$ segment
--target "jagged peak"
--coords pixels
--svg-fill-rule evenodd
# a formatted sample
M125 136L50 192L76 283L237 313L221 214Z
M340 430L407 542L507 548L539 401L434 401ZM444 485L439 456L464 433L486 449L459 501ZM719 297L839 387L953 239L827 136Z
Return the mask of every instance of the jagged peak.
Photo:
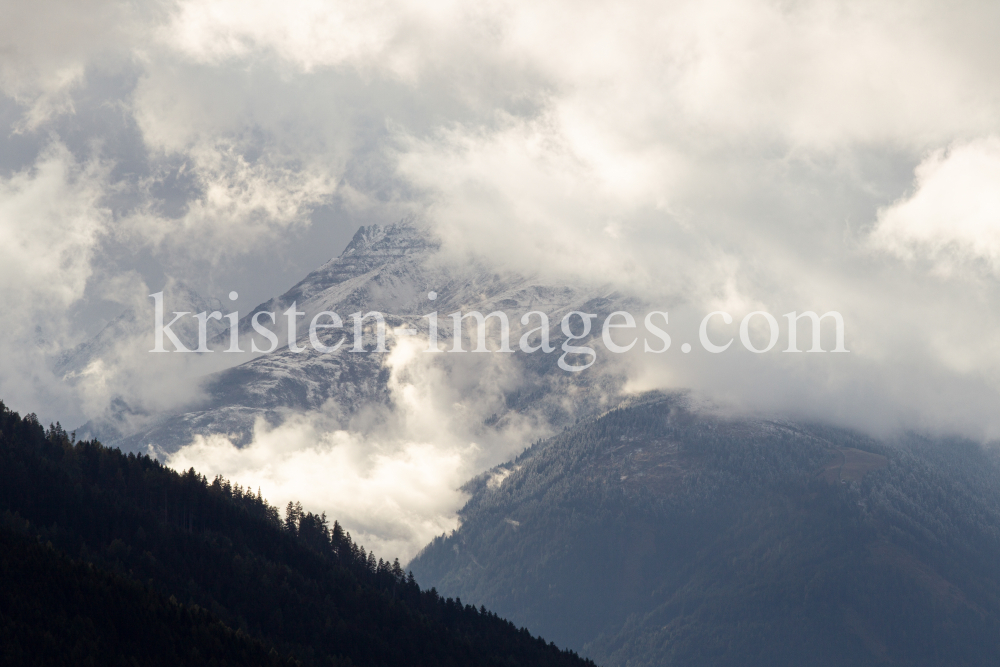
M410 216L400 221L389 225L383 225L375 224L366 226L362 225L357 231L352 239L338 259L360 254L402 254L409 250L420 250L435 246L427 230L416 224Z

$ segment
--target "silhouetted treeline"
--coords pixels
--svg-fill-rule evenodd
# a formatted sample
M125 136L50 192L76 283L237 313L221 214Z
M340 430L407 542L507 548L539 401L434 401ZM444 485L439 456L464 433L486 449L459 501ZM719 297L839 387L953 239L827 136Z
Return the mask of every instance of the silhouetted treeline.
M236 636L241 644L232 649L246 652L262 646L293 659L307 665L582 665L588 663L485 610L420 590L412 575L364 550L338 524L290 503L283 517L257 493L219 478L210 481L192 469L180 475L146 456L126 455L91 441L77 442L57 424L45 430L33 415L23 418L0 404L0 510L3 520L5 562L17 562L25 575L19 586L4 593L2 619L5 628L32 627L38 636L59 633L78 615L82 624L76 631L83 640L140 660L138 626L147 633L169 616L172 630L159 634L170 638L178 664L196 664L183 657L189 629L196 627L209 646ZM72 580L81 592L72 604L55 601L28 614L22 604ZM38 567L25 569L20 547L30 537L47 556ZM219 655L233 664L255 664L249 656ZM128 593L104 594L110 583ZM93 613L80 612L93 597ZM128 615L131 625L114 620ZM144 616L133 609L150 609Z
M7 514L5 527L0 528L0 665L35 665L47 667L91 665L110 666L139 664L147 666L206 665L294 665L293 659L280 659L276 652L241 632L230 629L202 607L182 605L129 578L107 572L81 562L73 562L50 545L41 545Z

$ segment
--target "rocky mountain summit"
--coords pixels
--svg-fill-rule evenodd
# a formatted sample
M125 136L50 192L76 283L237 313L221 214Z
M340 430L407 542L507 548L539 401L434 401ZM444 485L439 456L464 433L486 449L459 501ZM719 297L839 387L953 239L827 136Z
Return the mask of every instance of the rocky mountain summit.
M508 313L515 347L522 313L541 310L549 316L553 345L565 338L559 329L559 318L573 310L606 313L628 304L628 300L606 287L560 285L540 278L495 271L475 261L457 261L441 253L440 244L419 225L406 221L390 225L361 227L342 253L316 269L284 293L265 302L239 318L238 330L243 354L231 356L241 362L208 374L199 380L199 395L180 409L139 420L140 428L122 429L123 420L105 414L82 430L126 450L169 453L190 442L195 434L225 433L238 445L249 441L258 418L277 425L290 413L324 409L348 419L366 406L390 406L388 355L405 338L426 350L430 313L438 312L438 344L443 351L452 345L453 329L449 313L479 311L485 315L498 310ZM556 370L554 354L516 355L490 359L518 377L517 388L504 394L499 406L481 417L497 427L507 412L531 410L554 429L569 424L583 415L617 400L622 379L597 372L584 379ZM319 352L310 343L309 324L320 312L336 312L345 325L334 333L322 332L321 341L331 347L344 340L336 352ZM353 314L374 312L384 315L387 352L376 352L377 327L373 316L364 320L363 354L354 353ZM270 343L253 330L254 316L278 338L274 350L266 354L249 354L251 342L267 351ZM217 359L230 344L230 335L223 320L210 344ZM441 355L440 364L474 369L484 361L467 359L470 355ZM295 342L302 352L289 347L286 311L294 304L297 313ZM118 412L129 409L126 396L114 405ZM574 397L571 405L564 400L569 386ZM466 350L476 348L474 341L465 343ZM496 347L494 331L489 345Z

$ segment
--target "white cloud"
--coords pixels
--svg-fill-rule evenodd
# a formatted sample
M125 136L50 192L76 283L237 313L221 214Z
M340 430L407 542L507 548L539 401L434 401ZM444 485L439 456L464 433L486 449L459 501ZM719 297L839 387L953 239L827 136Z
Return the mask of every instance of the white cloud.
M458 527L457 513L467 498L458 488L481 469L501 462L520 450L534 437L547 434L544 425L517 414L502 430L483 427L483 418L502 401L502 391L516 383L503 359L490 354L488 359L459 360L421 354L423 346L404 338L393 347L386 360L392 403L391 412L375 410L342 425L333 416L337 409L291 415L277 428L258 421L251 444L237 449L225 435L201 436L166 459L169 466L182 471L191 467L211 477L220 474L251 489L259 488L268 501L282 509L288 501L301 501L306 509L338 519L357 541L384 557L408 560L433 537Z
M168 458L169 466L182 470L192 467L209 475L220 474L251 489L259 488L268 501L282 509L288 501L299 501L312 512L324 511L351 531L355 540L383 557L409 559L433 537L458 527L456 512L466 498L458 489L471 472L470 458L476 447L472 444L456 449L426 442L399 441L383 442L344 430L323 430L321 416L296 416L273 430L258 422L252 444L238 449L224 436L200 437Z
M270 52L307 70L317 67L365 60L385 50L395 34L399 16L390 3L345 2L333 4L308 0L296 0L290 3L258 2L235 2L231 0L216 0L212 2L179 2L170 23L162 28L161 38L189 58L212 63L257 56L262 52Z
M1000 276L1000 139L994 136L936 151L917 167L914 193L879 211L878 222L871 239L874 246L905 258L924 257L933 260L940 271L950 272L978 263Z
M17 396L29 404L53 403L64 411L75 410L68 392L47 369L46 356L73 339L64 312L81 296L92 271L91 258L100 236L107 228L111 213L100 205L106 174L105 166L98 163L79 165L61 144L55 142L47 148L33 167L0 180L0 283L3 287L4 332L0 339L0 356L3 360L3 371L0 375L0 396Z
M186 153L187 162L181 169L191 168L199 193L188 201L183 216L168 218L149 206L121 220L119 226L148 243L164 246L180 254L188 261L194 258L205 257L215 260L229 256L237 256L271 241L279 234L295 226L308 224L308 215L311 209L328 201L336 190L336 182L326 170L314 165L298 165L294 167L274 163L264 155L250 162L231 141L219 140L210 145L197 145Z
M0 182L0 274L4 284L18 287L5 296L15 308L33 307L40 301L47 307L67 307L80 296L91 271L90 257L100 234L107 226L111 212L100 205L105 178L105 168L97 163L79 166L62 144L54 143L44 152L33 168L19 172Z
M522 97L539 97L597 130L596 142L638 146L646 135L670 134L669 126L702 129L698 138L727 140L735 134L761 133L797 144L828 146L845 140L922 142L956 132L988 129L997 100L982 89L993 89L997 48L986 25L994 11L980 2L946 9L931 3L806 2L789 5L764 0L625 4L553 2L419 3L405 1L324 3L313 0L238 3L228 0L180 2L159 33L161 41L191 60L222 66L236 62L276 60L304 71L345 66L377 78L385 76L425 87L443 74L470 100L488 98L491 87L509 92L507 77L517 77Z

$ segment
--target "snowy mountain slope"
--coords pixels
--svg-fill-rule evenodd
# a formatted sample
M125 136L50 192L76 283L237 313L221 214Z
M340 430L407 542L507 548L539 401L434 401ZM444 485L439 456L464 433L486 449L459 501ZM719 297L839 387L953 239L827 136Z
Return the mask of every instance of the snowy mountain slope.
M452 348L452 311L507 312L511 323L511 344L516 350L522 314L536 309L549 315L553 346L565 338L558 328L561 316L576 309L603 314L636 304L601 286L572 287L549 283L538 278L500 272L475 262L457 263L441 256L438 244L418 226L405 221L394 225L361 227L343 253L315 270L286 292L262 304L239 319L240 346L249 351L252 338L261 349L268 349L269 342L253 332L251 321L256 313L274 313L274 321L263 315L259 322L274 332L280 342L275 350L205 377L200 386L205 398L181 413L162 414L144 428L113 438L113 443L127 450L148 451L149 445L166 454L188 443L196 434L227 433L238 445L248 442L257 418L276 425L290 412L321 410L338 412L346 421L366 407L381 406L391 410L390 374L387 353L375 353L374 319L365 320L364 354L353 353L352 313L383 312L389 353L403 342L427 348L428 314L437 310L439 348ZM587 413L618 400L622 378L606 374L570 374L556 369L556 354L527 354L486 355L510 380L489 412L479 417L491 427L503 426L506 414L531 412L538 423L560 428ZM345 326L322 337L324 344L332 345L343 336L344 342L337 352L319 353L309 343L309 322L321 311L337 312ZM434 360L454 374L475 375L486 362L475 355L441 354ZM295 353L288 348L286 312L294 302L297 313L296 343L306 350ZM223 330L212 340L212 347L221 351L229 345L229 333ZM477 343L467 329L464 350L474 349ZM490 329L490 347L500 344L495 331Z
M85 372L90 365L100 360L107 360L118 352L124 343L134 341L138 346L145 345L151 340L152 308L141 310L134 306L130 306L108 324L95 336L59 356L53 366L57 375L68 381L73 381ZM199 313L219 310L223 307L218 298L206 298L181 281L171 281L164 289L164 310L167 318L172 318L171 312ZM174 324L172 330L188 349L198 348L198 321L187 316ZM209 338L219 335L221 324L211 319L208 323Z

